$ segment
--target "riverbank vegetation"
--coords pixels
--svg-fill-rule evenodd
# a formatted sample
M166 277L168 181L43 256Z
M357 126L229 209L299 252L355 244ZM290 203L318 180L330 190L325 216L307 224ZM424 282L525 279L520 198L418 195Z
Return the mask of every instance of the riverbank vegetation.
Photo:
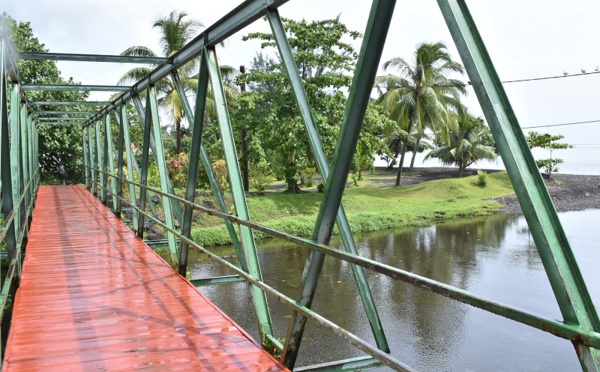
M486 215L497 212L501 205L492 198L513 193L512 187L505 171L486 175L486 185L482 187L478 176L459 178L448 178L415 184L398 188L386 186L386 181L394 182L395 172L379 173L367 176L355 186L347 188L344 194L343 203L353 232L368 232L392 228L425 226L445 220ZM299 194L272 192L259 193L248 196L248 204L252 220L270 227L292 234L304 237L311 237L322 196L319 192L306 192ZM203 215L198 212L192 234L195 241L202 245L209 245L229 244L230 238L220 218ZM215 203L210 193L204 193L195 200L200 205L210 206ZM264 238L263 234L257 232L257 238Z

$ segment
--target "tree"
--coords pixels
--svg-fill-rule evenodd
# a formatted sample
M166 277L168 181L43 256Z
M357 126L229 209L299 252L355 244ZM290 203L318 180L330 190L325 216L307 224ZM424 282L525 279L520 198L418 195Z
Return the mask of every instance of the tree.
M199 21L186 19L188 13L172 11L169 16L156 20L153 27L160 29L162 50L163 56L170 57L178 51L197 34L198 29L203 26ZM159 103L171 118L173 122L176 139L175 153L179 154L182 150L181 143L182 134L181 123L184 116L184 107L175 85L174 79L170 75L156 83L156 87L159 98ZM185 92L195 93L197 86L197 76L194 76L198 62L195 60L179 68L179 75ZM131 69L120 78L118 83L123 84L138 81L151 72L156 66L150 67L139 67ZM127 56L134 56L157 57L156 53L146 46L132 46L120 54Z
M459 96L466 93L463 82L447 77L452 73L463 73L462 65L452 60L443 43L432 43L423 43L417 46L414 56L414 60L412 64L399 57L395 57L383 64L386 71L392 69L398 71L399 75L387 75L376 78L376 85L380 94L378 101L384 108L390 118L398 124L397 129L402 130L411 135L416 128L416 139L415 148L419 149L419 141L425 129L429 128L435 131L451 126L451 111L463 112ZM400 157L399 167L395 185L400 185L405 156L408 146L408 141L403 141Z
M320 134L326 153L331 156L342 119L346 100L344 93L351 83L350 73L354 68L358 54L345 40L358 38L361 34L350 30L338 19L332 19L308 22L283 19L289 43L293 51L298 70L303 81L307 96L313 110L313 117ZM253 120L235 125L247 125L253 143L259 141L266 157L271 163L275 176L286 181L290 192L299 192L298 180L304 168L315 168L315 160L310 150L310 146L291 87L279 56L275 60L260 52L255 59L248 73L241 75L240 80L248 83L249 91L243 95L246 102L250 96ZM277 47L272 33L250 33L243 40L261 40L263 49Z
M75 183L82 182L82 136L81 127L77 125L48 125L38 124L39 140L39 164L42 182L47 183L56 183L59 169L64 168L70 180ZM54 61L28 60L20 60L18 63L20 83L25 84L77 84L71 77L67 80L62 78L60 71ZM17 22L4 13L3 19L11 30L12 41L17 52L48 52L44 45L34 35L29 22ZM27 91L29 101L76 101L83 100L88 93L76 92L46 91ZM86 110L81 106L73 106L72 110ZM41 106L50 110L52 106Z
M466 168L481 159L494 159L497 155L495 151L493 138L489 129L481 118L477 118L469 114L464 115L458 115L456 128L450 130L448 134L437 134L436 142L440 146L426 154L426 159L433 158L437 158L443 163L447 165L453 164L458 166L460 177L462 177Z
M557 165L563 163L563 159L559 158L552 158L552 151L555 150L573 148L571 144L557 142L564 138L564 135L559 135L541 134L535 131L530 131L527 136L526 140L530 149L536 148L541 148L549 150L551 158L536 160L536 163L539 169L543 169L546 175L550 178L552 173L558 171Z

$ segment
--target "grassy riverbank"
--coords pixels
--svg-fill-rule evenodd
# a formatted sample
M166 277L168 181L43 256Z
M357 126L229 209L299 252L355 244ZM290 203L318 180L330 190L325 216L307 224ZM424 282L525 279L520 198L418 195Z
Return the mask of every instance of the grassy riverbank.
M368 176L358 187L349 187L344 193L343 204L353 232L365 232L381 230L390 228L427 226L442 220L485 215L497 212L500 207L500 203L489 199L513 193L512 187L505 172L487 175L487 186L477 185L477 176L461 178L449 178L426 182L408 186L396 187L382 186L380 181ZM249 196L247 200L252 220L270 227L292 234L304 237L311 237L320 203L323 194L312 192L293 194L268 192L263 195ZM229 236L220 219L204 215L198 215L192 233L193 240L205 246L229 244ZM210 206L214 203L209 195L197 198L198 203ZM265 238L264 234L257 232L256 239ZM232 204L229 198L227 204Z

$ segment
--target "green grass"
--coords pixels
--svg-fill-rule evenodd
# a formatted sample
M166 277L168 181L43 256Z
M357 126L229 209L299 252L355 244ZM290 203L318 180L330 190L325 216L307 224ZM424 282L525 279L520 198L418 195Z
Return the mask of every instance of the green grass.
M488 175L487 187L477 186L477 176L462 178L450 178L409 186L395 187L369 187L368 182L360 183L365 186L346 188L343 199L343 204L353 232L367 232L393 228L429 225L441 220L486 215L497 212L500 204L490 198L513 193L512 187L505 172ZM247 200L252 220L270 227L292 234L310 238L323 194L315 193L290 194L282 193L266 193L260 196L250 196ZM193 240L204 246L229 244L229 237L220 219L203 215L192 232ZM257 239L265 238L264 234L256 233ZM231 199L227 195L226 201L231 208Z

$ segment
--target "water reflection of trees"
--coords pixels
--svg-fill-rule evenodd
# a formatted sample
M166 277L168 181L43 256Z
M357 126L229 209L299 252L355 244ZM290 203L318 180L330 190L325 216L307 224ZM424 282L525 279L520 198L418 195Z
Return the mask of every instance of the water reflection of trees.
M357 242L361 255L438 281L466 289L476 280L484 258L497 256L508 231L519 218L508 216L492 216L487 218L465 222L440 224L432 227L358 237ZM368 277L383 324L391 344L394 355L418 368L430 370L443 370L461 347L470 307L367 270ZM322 315L363 338L374 342L349 264L327 257L314 301L314 309ZM302 247L261 254L261 265L266 282L292 298L298 297L300 280L307 253ZM337 337L309 322L300 357L300 364L344 358L359 354L350 346L342 346ZM248 285L241 283L219 287L211 287L204 291L235 320L252 332L256 327L254 319L248 320L248 314L254 314ZM291 311L270 301L277 335L281 335L285 332ZM212 266L206 272L216 275L228 275ZM330 345L341 345L334 348Z

